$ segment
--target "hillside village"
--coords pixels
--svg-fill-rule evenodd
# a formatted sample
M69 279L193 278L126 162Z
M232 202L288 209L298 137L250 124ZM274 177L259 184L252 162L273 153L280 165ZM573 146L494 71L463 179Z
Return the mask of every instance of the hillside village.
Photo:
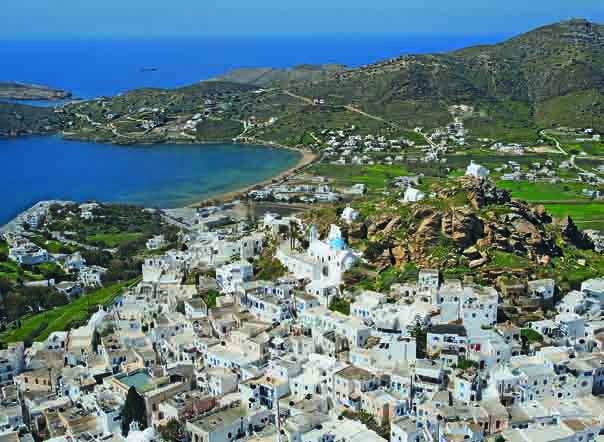
M281 208L289 206L283 195L314 195L316 202L345 205L334 217L321 216L317 224L307 211L256 211L250 202L264 194L251 190L249 199L210 207L130 212L153 227L136 241L137 278L115 277L118 288L100 302L89 302L109 284L115 262L103 267L86 261L90 249L118 257L123 247L94 241L77 232L52 233L52 228L97 230L105 223L117 221L115 209L97 203L41 202L2 229L8 262L32 270L44 264L61 267L60 280L40 279L23 283L62 292L70 302L58 319L42 307L2 326L0 428L2 440L103 441L325 441L596 441L604 428L603 321L604 280L596 275L567 286L555 277L539 278L536 270L510 279L482 279L471 272L453 278L447 260L436 266L417 249L399 255L393 245L395 266L375 250L377 241L400 228L400 221L364 214L368 189L359 182L336 194L336 185L323 176L305 177L307 184L295 184L303 175L286 178L267 187ZM444 230L462 249L470 268L480 269L498 253L510 253L515 248L545 266L559 254L594 253L595 242L571 225L560 231L566 247L550 243L547 215L512 201L508 193L492 187L489 168L469 162L463 177L454 179L478 209L505 206L513 211L508 226L516 231L506 244L487 233L473 251L467 235L442 220ZM456 195L454 188L420 192L421 176L393 177L400 210L427 210L422 204ZM419 263L417 270L384 284L363 285L409 262ZM88 303L77 322L62 320L73 303ZM56 241L73 250L47 250ZM364 224L368 240L358 239ZM522 236L531 224L533 238ZM542 164L548 170L556 170L553 163ZM466 220L474 216L465 208ZM39 236L52 238L41 244Z
M572 19L496 45L431 55L405 56L356 69L333 67L302 73L275 70L267 77L248 70L176 90L146 89L41 110L35 128L27 127L26 108L10 104L10 136L61 131L66 139L104 141L118 144L228 142L297 147L312 152L316 161L228 198L175 209L154 209L89 202L42 201L0 229L0 441L107 442L481 442L604 441L604 151L599 82L552 76L551 87L539 78L542 72L562 73L557 67L534 69L531 63L563 56L581 64L586 56L601 61L602 26ZM510 81L503 93L489 86L524 68L532 81ZM529 50L534 37L544 46Z

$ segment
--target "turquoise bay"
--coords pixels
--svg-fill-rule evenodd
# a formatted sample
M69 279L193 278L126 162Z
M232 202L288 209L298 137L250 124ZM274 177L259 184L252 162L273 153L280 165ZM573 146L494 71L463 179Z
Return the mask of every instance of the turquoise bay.
M66 141L59 137L29 137L25 138L0 140L0 157L2 161L0 184L3 193L0 208L0 224L8 221L18 213L40 200L61 199L78 201L95 200L103 202L129 203L152 207L169 208L183 206L213 195L238 189L269 178L293 166L298 162L300 155L294 151L256 146L229 144L203 145L183 145L165 144L149 146L119 146L84 142Z

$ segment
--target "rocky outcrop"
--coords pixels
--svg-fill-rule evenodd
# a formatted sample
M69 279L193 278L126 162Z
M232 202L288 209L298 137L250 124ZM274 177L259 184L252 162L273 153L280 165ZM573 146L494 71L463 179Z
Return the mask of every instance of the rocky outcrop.
M442 231L444 235L450 238L458 248L464 249L476 243L477 240L483 237L484 233L484 228L483 223L471 209L458 208L448 211L442 220Z
M508 193L497 189L489 183L465 177L457 181L457 187L441 189L439 195L444 199L448 194L452 201L462 191L468 191L472 207L450 207L445 209L417 203L405 217L395 214L377 216L351 228L352 237L381 243L385 245L373 262L381 267L390 261L398 266L412 261L419 266L441 265L445 266L463 263L472 269L479 269L489 263L495 252L507 253L527 258L537 264L547 263L553 257L563 254L556 241L558 235L555 229L547 228L553 220L542 207L533 208L526 203L510 200ZM571 220L564 224L563 234L565 239L580 248L593 247L588 238L580 232Z
M595 246L591 238L587 235L579 230L578 228L571 218L572 217L567 217L562 223L561 227L562 229L562 235L565 240L569 243L573 245L577 248L583 250L594 250Z
M509 203L511 199L510 193L506 190L502 189L497 189L491 182L472 177L461 177L460 180L464 189L468 193L468 198L475 209L480 209L490 205L501 205Z
M447 199L451 199L462 192L466 197L471 206L475 209L481 209L490 205L503 205L511 202L511 197L509 191L496 188L490 181L482 180L478 178L468 176L458 177L452 186L441 189L437 189L440 198Z

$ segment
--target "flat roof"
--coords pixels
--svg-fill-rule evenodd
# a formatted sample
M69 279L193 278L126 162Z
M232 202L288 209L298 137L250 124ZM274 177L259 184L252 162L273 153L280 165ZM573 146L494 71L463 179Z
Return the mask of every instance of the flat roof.
M338 372L335 374L350 380L362 380L367 381L373 379L375 376L369 371L359 367L354 366L350 366Z
M134 387L139 393L147 386L151 384L151 377L147 374L143 372L138 372L131 375L125 375L116 379L125 385L129 387Z
M207 432L212 432L219 428L230 424L241 419L242 418L247 415L247 410L242 407L237 407L233 408L228 408L217 413L211 414L189 422Z

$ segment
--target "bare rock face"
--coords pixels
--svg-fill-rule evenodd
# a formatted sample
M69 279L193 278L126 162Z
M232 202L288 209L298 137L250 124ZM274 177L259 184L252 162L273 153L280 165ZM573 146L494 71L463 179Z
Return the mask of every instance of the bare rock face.
M392 216L383 216L376 219L372 220L367 229L367 236L371 237L375 236L379 232L385 229L389 225L392 220Z
M466 193L471 204L476 209L480 209L492 204L501 205L509 203L511 201L511 197L509 191L502 189L497 189L491 182L472 177L465 176L459 178L459 182Z
M547 224L551 223L552 222L552 218L546 211L544 206L541 205L536 207L534 211L535 215L542 223Z
M388 224L387 224L383 230L384 235L388 235L391 233L399 227L401 223L401 217L399 216L395 216L397 217L392 218Z
M418 243L421 245L433 244L438 241L438 233L441 229L443 214L439 212L433 213L422 220L413 237L414 242Z
M485 256L478 259L470 261L469 265L470 269L473 269L479 267L483 265L488 261L488 257Z
M409 251L406 246L406 245L401 243L391 249L392 256L394 260L397 265L400 265L408 261L409 261L409 257L410 255Z
M471 209L458 208L450 210L442 220L442 233L451 238L457 247L461 249L465 249L470 246L475 244L477 240L484 236L484 228L483 223Z
M362 240L367 238L368 234L368 228L366 224L362 223L357 223L359 224L353 224L349 229L349 238L353 239Z

